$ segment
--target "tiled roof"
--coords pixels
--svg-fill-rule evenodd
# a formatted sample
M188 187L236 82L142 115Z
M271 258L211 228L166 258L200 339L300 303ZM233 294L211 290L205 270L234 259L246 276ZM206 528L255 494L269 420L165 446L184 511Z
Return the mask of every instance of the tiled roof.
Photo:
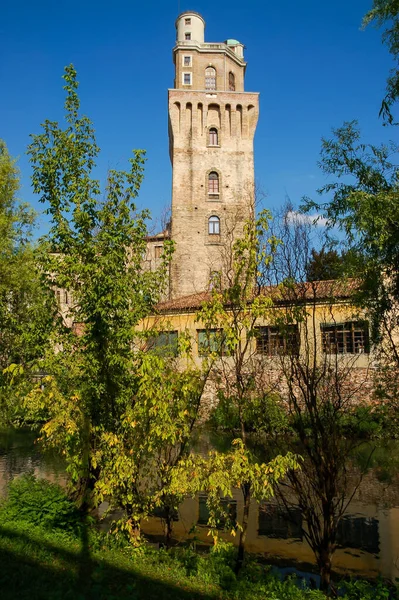
M276 304L290 302L337 300L349 298L359 289L359 280L355 279L349 279L345 280L331 280L311 282L298 283L291 286L266 286L261 289L261 293L273 299ZM199 309L203 303L210 300L213 294L210 291L202 292L162 302L157 305L156 310L163 313L191 311Z
M146 241L148 242L153 241L161 241L165 239L169 239L170 238L170 234L167 228L163 231L153 235L149 235L146 237Z

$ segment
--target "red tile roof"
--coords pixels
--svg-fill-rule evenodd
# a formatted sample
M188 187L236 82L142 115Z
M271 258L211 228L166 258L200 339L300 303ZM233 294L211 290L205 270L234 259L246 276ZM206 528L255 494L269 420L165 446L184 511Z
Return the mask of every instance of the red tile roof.
M281 285L279 286L266 286L261 288L261 293L273 299L278 304L289 302L340 300L346 299L352 297L359 288L359 280L355 279L349 279L345 280L332 280L297 283L292 286ZM178 313L179 312L193 311L199 309L203 303L209 301L212 296L212 292L208 291L202 292L162 302L157 305L157 312L165 313L170 312Z

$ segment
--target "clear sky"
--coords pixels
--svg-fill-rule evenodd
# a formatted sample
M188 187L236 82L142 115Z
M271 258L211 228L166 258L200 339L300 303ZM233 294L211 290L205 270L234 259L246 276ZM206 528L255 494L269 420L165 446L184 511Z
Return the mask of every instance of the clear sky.
M378 114L388 72L392 64L387 48L381 44L381 32L370 27L361 31L362 17L371 6L371 0L245 0L179 0L128 1L124 0L3 0L0 24L0 135L6 142L12 155L18 156L22 177L21 197L42 211L30 187L31 168L26 153L30 133L40 133L40 125L45 119L62 120L64 94L62 76L64 66L72 62L79 73L81 109L94 123L101 152L98 173L102 178L109 167L124 168L133 148L146 148L148 160L139 205L149 208L156 219L170 202L171 186L171 169L168 152L167 115L167 89L173 85L172 49L175 41L175 20L179 12L189 9L200 12L206 21L205 41L217 42L233 37L246 45L245 58L248 63L245 90L260 92L260 115L255 141L255 161L256 179L267 196L265 206L276 207L282 204L287 193L296 204L304 194L311 195L325 181L317 166L321 138L347 120L358 119L367 141L378 142L392 137L392 131L382 127ZM46 218L41 216L41 231L46 230Z

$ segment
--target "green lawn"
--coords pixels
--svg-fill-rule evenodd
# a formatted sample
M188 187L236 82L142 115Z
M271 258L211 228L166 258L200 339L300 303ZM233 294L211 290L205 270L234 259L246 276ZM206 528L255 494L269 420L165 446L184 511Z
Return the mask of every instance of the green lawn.
M62 531L49 531L42 527L15 520L6 522L0 510L0 600L7 600L78 600L82 599L111 600L204 600L209 599L232 600L325 600L325 596L317 591L300 589L293 580L282 582L265 567L250 559L239 578L235 577L231 567L231 550L218 554L201 555L187 549L157 550L147 546L137 549L127 548L112 548L106 537L98 534L93 530L83 529L80 538ZM375 587L363 581L358 581L347 585L348 594L341 600L385 600L389 597L387 588L379 584Z

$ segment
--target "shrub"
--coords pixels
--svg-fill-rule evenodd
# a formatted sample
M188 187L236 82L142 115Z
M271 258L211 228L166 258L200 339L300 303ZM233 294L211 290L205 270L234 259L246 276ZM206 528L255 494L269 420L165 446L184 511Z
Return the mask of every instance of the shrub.
M9 520L29 522L34 525L39 525L49 529L59 529L77 533L81 524L80 513L59 485L54 484L42 479L36 479L31 473L14 479L9 485L7 496L1 507L0 515Z

